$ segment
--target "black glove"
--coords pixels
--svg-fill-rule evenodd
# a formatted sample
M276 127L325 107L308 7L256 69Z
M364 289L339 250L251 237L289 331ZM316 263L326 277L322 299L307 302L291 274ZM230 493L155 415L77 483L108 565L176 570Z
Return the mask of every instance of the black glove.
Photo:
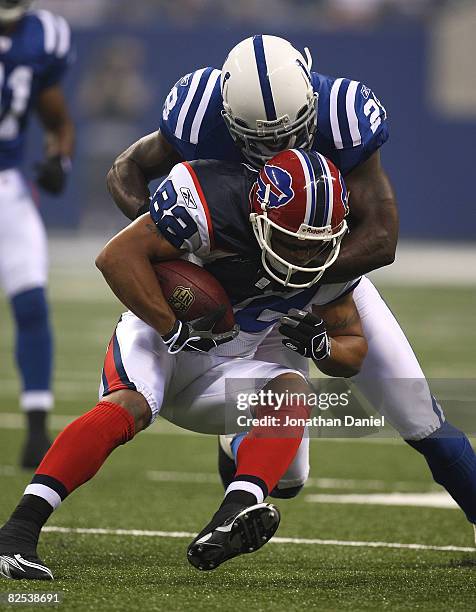
M281 343L288 348L316 361L324 359L330 356L330 343L326 328L324 321L310 313L295 309L291 309L288 313L288 316L281 317L281 324L278 331L286 337Z
M163 341L168 347L168 353L173 354L177 353L182 350L206 352L215 347L232 340L239 334L239 327L236 323L231 330L221 333L213 333L213 327L223 316L226 310L225 306L220 306L208 315L190 322L176 321L174 326L170 332L162 337Z
M36 183L45 191L54 195L59 195L65 188L67 176L71 169L71 162L69 158L60 155L56 155L47 159L46 160L35 165L36 175Z

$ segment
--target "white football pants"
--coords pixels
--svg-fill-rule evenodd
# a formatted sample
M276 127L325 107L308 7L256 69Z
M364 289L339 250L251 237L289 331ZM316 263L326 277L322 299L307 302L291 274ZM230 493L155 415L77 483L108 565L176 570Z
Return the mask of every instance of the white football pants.
M243 391L250 392L255 379L260 379L260 387L284 372L294 372L307 376L308 360L282 346L280 334L275 330L264 339L253 358L239 358L219 357L208 354L184 352L171 356L157 333L131 313L125 313L121 318L107 352L100 390L100 397L120 388L135 388L147 399L152 412L152 421L159 414L179 426L203 433L230 433L230 424L223 418L229 397L226 379L234 379L234 392L236 379L243 379ZM364 277L354 292L354 299L360 314L369 349L361 371L352 381L359 390L405 439L420 439L426 437L441 426L444 417L438 405L434 402L420 366L407 340L393 315L369 280ZM304 484L309 472L309 439L305 437L293 462L283 478L280 488Z
M33 201L28 188L20 172L15 169L0 171L0 284L7 296L11 297L26 290L38 287L45 287L47 280L47 268L48 262L46 233L41 218Z

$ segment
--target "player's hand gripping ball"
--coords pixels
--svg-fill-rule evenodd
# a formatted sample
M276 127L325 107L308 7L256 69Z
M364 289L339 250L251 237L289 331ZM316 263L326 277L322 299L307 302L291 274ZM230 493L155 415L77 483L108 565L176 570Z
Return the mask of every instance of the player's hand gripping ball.
M235 323L232 306L226 293L218 281L203 268L185 260L165 261L155 265L154 269L165 298L178 318L173 329L163 337L164 341L168 346L169 353L176 353L182 350L208 351L213 348L234 339L239 334L239 326Z
M281 318L281 324L278 331L286 337L282 342L283 345L290 349L316 361L329 357L330 353L330 343L325 324L323 320L310 313L295 309L291 309L288 313L288 315Z
M206 352L215 347L234 339L239 334L239 327L236 323L231 330L219 333L214 333L214 327L218 321L222 318L226 310L223 304L207 315L191 322L185 322L177 320L171 332L162 337L166 345L168 345L168 352L172 354L178 353L182 350Z

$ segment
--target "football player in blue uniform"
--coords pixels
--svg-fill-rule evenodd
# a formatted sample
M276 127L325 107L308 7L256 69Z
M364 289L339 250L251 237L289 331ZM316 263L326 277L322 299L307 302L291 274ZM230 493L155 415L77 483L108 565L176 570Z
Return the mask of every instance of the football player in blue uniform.
M238 555L260 549L275 532L279 523L279 511L264 500L279 481L307 478L307 439L304 435L310 404L306 399L309 388L306 380L307 358L312 358L321 370L333 376L351 376L359 371L366 352L366 344L352 295L360 279L322 286L318 283L323 274L338 258L341 241L346 232L347 200L345 186L336 167L319 154L293 150L279 154L259 173L245 165L214 161L199 161L177 164L158 189L148 212L112 239L98 257L97 264L116 295L131 309L120 318L105 358L98 406L70 424L56 439L7 524L0 531L0 573L9 578L53 578L50 570L38 559L36 550L39 533L45 521L69 494L94 475L112 451L149 425L159 413L182 427L210 433L223 433L228 426L239 427L239 416L260 417L240 440L236 473L216 514L189 546L188 560L199 569L209 570ZM182 257L195 260L220 278L233 303L237 327L216 334L214 324L222 315L221 307L190 323L178 319L163 296L152 263ZM271 401L261 400L255 412L225 412L227 398L260 391L282 394L285 398L278 407ZM285 341L275 328L284 315L282 330L299 338ZM299 400L287 401L285 393L293 392ZM306 357L288 349L289 345L306 353ZM238 385L232 391L226 383Z
M331 159L343 174L350 194L349 234L343 241L338 259L321 281L327 283L347 281L394 261L398 231L398 215L394 193L380 162L380 148L388 138L387 113L374 93L363 83L343 78L334 78L312 71L309 50L303 56L286 40L274 36L258 35L242 41L230 51L221 71L210 67L197 70L179 79L165 100L159 130L141 139L118 157L108 175L108 188L118 207L131 219L149 206L148 181L165 173L177 160L208 158L261 164L277 151L294 146L317 151ZM424 455L436 482L442 484L459 503L471 523L476 523L476 459L466 436L447 422L440 406L431 394L418 361L397 321L370 281L364 277L353 293L369 344L367 357L354 382L362 394L391 422L408 444ZM220 450L220 472L225 485L234 474L234 460ZM423 383L418 389L413 383L417 379Z
M46 131L46 159L37 166L37 185L51 194L61 194L70 165L74 132L60 84L70 60L70 30L65 20L46 11L29 12L31 0L0 0L0 195L2 203L0 210L0 284L10 301L16 325L16 358L22 382L20 404L26 415L28 432L21 459L22 467L36 468L49 446L45 417L54 404L51 389L52 341L45 290L47 279L47 249L45 229L21 171L28 120L35 110Z

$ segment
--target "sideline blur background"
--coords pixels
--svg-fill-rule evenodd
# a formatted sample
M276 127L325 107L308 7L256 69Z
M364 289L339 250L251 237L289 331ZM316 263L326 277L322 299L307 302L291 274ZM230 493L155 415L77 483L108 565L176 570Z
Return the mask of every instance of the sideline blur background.
M104 177L115 156L139 137L157 128L164 98L180 76L206 65L220 68L227 53L238 41L257 32L286 36L298 49L309 46L317 72L361 80L373 89L388 111L391 137L382 150L383 161L397 191L401 215L401 239L474 240L476 236L476 201L472 182L476 137L476 37L476 5L473 0L258 0L134 0L39 0L34 8L47 8L66 17L72 28L78 57L65 84L78 128L78 143L72 178L62 202L41 196L41 210L49 228L111 233L124 225L124 220L106 193ZM32 130L26 173L40 156L41 142L38 130Z

